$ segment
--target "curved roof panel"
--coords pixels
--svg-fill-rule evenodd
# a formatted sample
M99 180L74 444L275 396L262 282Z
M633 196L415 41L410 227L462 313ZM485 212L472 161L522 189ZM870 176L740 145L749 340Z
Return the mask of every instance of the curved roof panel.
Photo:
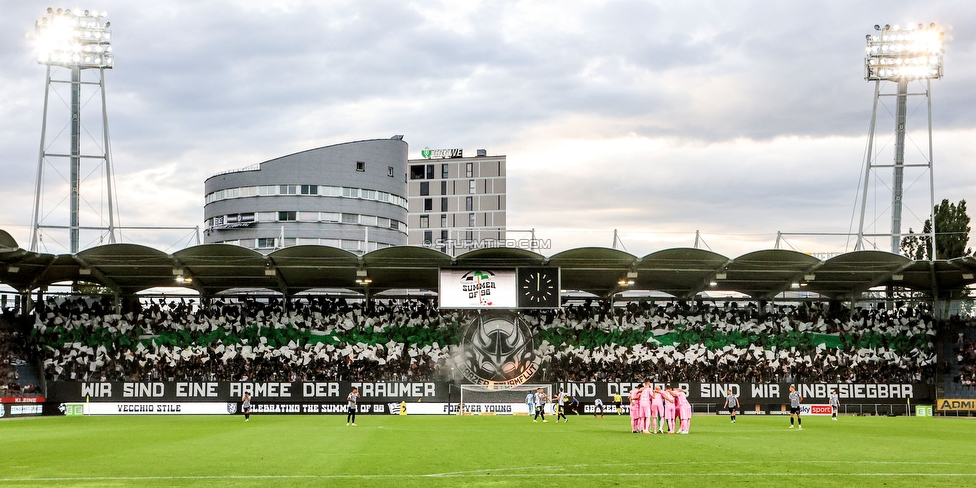
M540 266L544 264L546 259L543 255L525 249L511 248L484 248L470 251L455 257L454 262L458 268L506 268L522 266Z
M529 266L555 266L561 269L561 289L578 290L604 298L625 290L659 291L681 298L691 298L703 290L736 291L758 299L769 299L784 291L800 289L832 298L848 299L873 287L891 285L943 297L976 282L976 256L937 261L912 261L904 257L880 251L856 251L823 261L795 251L779 250L756 251L731 260L712 251L684 248L661 250L640 258L616 249L589 247L564 251L549 258L527 250L507 248L479 249L455 258L431 249L409 246L379 249L361 257L341 249L324 246L294 246L265 255L242 247L222 244L208 244L185 249L170 255L151 248L133 244L112 244L89 249L73 255L38 254L9 246L8 234L0 230L0 282L23 291L58 282L95 282L125 294L148 288L175 286L178 273L190 279L182 284L211 295L228 289L270 289L291 293L314 289L345 289L362 293L396 289L437 291L440 268L508 269ZM631 286L620 286L619 281L634 280Z
M78 267L79 278L86 281L95 281L113 289L129 291L135 291L156 286L172 286L174 279L172 258L164 252L142 245L126 243L104 245L88 249L71 256Z
M19 246L14 238L7 232L1 229L0 230L0 250L3 250L3 248L14 249L18 249Z
M560 267L561 285L563 289L584 291L603 297L607 297L626 288L618 284L621 280L627 280L628 273L631 272L637 258L629 253L611 248L587 247L564 251L550 257L548 265Z
M693 296L706 288L708 284L730 260L726 257L711 251L692 248L676 248L654 252L643 257L635 267L639 274L632 289L653 290L662 291L677 297L686 298Z
M830 258L808 275L813 279L805 280L807 289L834 298L849 297L853 294L862 292L879 285L891 278L893 274L910 266L914 262L903 256L881 251L871 250L862 250L843 254Z
M776 249L756 251L749 253L734 259L724 268L724 278L717 279L717 289L736 291L756 298L767 299L789 289L794 282L810 270L821 264L820 260L809 255L790 250L781 250Z

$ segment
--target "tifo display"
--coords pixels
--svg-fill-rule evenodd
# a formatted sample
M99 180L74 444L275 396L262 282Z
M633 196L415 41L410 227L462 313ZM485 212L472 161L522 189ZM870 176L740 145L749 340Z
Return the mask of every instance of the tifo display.
M117 315L107 300L52 297L43 303L24 347L42 355L49 402L66 414L131 414L240 413L242 394L249 393L253 413L317 414L346 412L346 397L352 387L358 388L357 413L535 415L539 401L531 401L537 387L543 387L542 414L559 416L560 410L628 414L645 410L636 391L667 392L679 413L685 402L692 412L726 411L727 396L735 394L739 414L774 414L787 412L789 387L794 384L806 400L800 408L809 415L820 411L834 389L846 405L905 414L912 404L935 402L934 386L926 382L935 367L934 322L923 309L831 311L816 304L761 309L753 303L635 302L616 307L586 302L557 309L524 310L519 312L440 309L427 300L377 301L369 308L362 303L315 296L296 300L214 300L207 304L181 299L149 299L137 310Z

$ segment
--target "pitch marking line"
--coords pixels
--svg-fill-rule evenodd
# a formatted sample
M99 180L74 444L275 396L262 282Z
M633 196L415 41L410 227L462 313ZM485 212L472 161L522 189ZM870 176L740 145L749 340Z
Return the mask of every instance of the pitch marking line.
M457 474L383 474L371 475L235 475L183 476L81 477L4 478L0 478L0 482L61 482L84 481L141 481L164 480L272 480L297 479L392 479L437 477L452 478L466 478L474 475ZM551 476L568 477L645 477L649 476L698 477L718 478L723 477L749 478L758 477L832 477L836 478L853 477L940 477L953 478L976 477L976 473L853 473L849 474L831 473L732 473L725 474L717 473L686 473L678 474L656 473L527 473L496 474L486 472L480 476L491 477L547 477Z

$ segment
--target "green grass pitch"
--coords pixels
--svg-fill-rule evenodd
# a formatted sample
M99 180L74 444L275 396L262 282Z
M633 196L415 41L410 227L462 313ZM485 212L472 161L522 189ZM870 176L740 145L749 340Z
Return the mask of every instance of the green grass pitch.
M289 416L255 415L246 424L242 416L202 416L52 417L0 421L0 484L18 486L421 486L718 486L781 487L804 486L976 486L976 423L966 419L879 417L804 418L802 431L788 429L789 418L741 416L733 426L726 417L700 415L693 418L691 435L642 435L630 433L629 417L609 415L603 420L573 415L569 423L533 423L526 417L360 416L356 427L345 427L345 416Z

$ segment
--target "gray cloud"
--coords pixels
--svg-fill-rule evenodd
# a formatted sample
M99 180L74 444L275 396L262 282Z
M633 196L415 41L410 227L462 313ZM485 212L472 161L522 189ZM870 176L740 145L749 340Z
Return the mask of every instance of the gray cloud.
M117 68L107 73L108 105L119 180L144 191L121 205L128 222L158 219L163 204L165 221L195 225L202 217L202 181L207 175L320 145L402 133L415 149L427 146L485 147L510 156L511 220L520 224L594 228L615 225L652 228L681 225L748 234L787 228L847 229L871 107L872 85L862 79L864 37L877 22L933 21L950 26L945 79L933 82L935 121L938 131L973 131L973 100L969 93L976 79L976 8L956 2L883 2L808 4L781 2L664 2L616 1L575 4L469 3L462 12L450 4L386 2L274 2L257 10L246 2L163 2L153 8L116 0L103 2L113 24ZM31 213L21 197L33 186L43 91L43 68L33 60L28 33L44 9L20 4L7 6L0 22L0 86L6 95L0 100L0 200L18 203L0 207L0 223L24 224ZM683 149L670 151L666 162L637 152L625 155L620 171L609 169L596 153L577 154L575 162L586 161L584 170L553 172L562 164L534 151L531 161L512 151L557 146L559 140L616 141L625 138L674 141ZM945 137L938 182L941 194L971 198L975 183L954 161L974 156L957 137ZM708 152L707 147L739 142L748 147L728 158ZM794 154L777 141L800 137L794 148L815 154ZM158 205L146 200L148 184L158 188ZM820 142L844 138L843 151ZM567 221L563 208L584 217ZM162 174L145 171L159 166L173 169Z

